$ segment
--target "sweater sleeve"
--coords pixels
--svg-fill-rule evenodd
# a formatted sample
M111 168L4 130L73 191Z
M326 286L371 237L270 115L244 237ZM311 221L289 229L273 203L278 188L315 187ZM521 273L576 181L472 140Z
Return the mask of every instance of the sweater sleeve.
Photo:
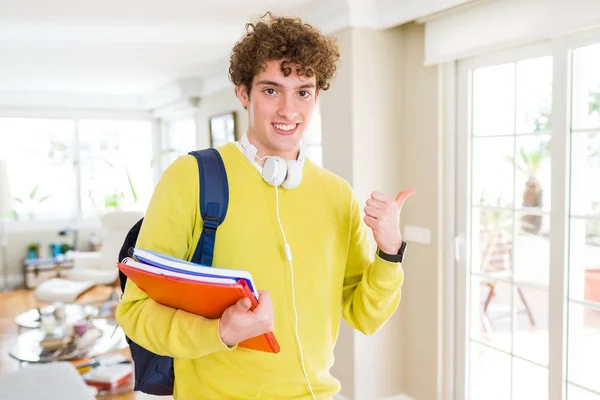
M183 359L194 359L221 350L233 349L222 343L219 334L219 319L209 319L162 305L154 301L133 282L128 279L123 297L116 310L116 318L126 335L138 344L155 353ZM136 247L156 251L179 258L190 259L197 243L194 231L199 233L200 229L193 229L197 225L201 225L198 209L198 192L199 188L197 162L192 156L184 156L179 158L165 171L154 191L136 243Z
M392 316L399 304L401 297L401 287L403 283L403 270L400 264L384 260L376 255L371 261L370 252L370 247L367 228L362 220L357 200L353 195L351 204L349 249L345 272L343 288L343 302L342 315L351 327L367 335L372 335Z

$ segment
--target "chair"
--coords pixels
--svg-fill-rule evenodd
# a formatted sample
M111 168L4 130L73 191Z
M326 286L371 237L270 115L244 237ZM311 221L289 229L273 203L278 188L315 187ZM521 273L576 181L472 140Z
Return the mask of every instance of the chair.
M115 282L118 277L118 271L116 264L121 247L129 230L136 223L143 217L143 213L130 211L115 211L103 215L100 219L103 231L102 246L99 252L82 252L74 253L73 258L74 266L68 277L70 280L81 281L92 281L96 284L103 285L109 285Z
M483 328L486 333L491 333L491 325L487 315L487 311L491 301L496 295L495 290L497 285L497 281L493 280L493 277L504 278L509 278L512 270L513 250L513 241L508 241L504 242L499 242L484 246L482 254L482 259L481 272L484 272L492 278L492 280L483 280L480 282L490 288L484 301L481 315ZM523 305L524 310L528 317L531 326L535 327L535 319L528 303L520 287L516 287L517 293ZM517 314L521 311L517 309Z
M112 285L114 290L118 284L119 271L116 265L121 247L129 230L137 222L143 217L143 213L130 211L114 211L105 214L100 218L102 229L102 246L99 252L76 252L72 254L73 267L65 278L53 278L39 285L35 290L35 295L38 300L50 302L60 301L65 302L73 302L82 294L95 285ZM111 295L112 300L115 296L115 289Z
M69 362L55 362L46 364L34 365L21 369L0 374L0 399L7 400L35 399L42 398L49 400L93 400L96 398L94 389L88 387L73 364Z

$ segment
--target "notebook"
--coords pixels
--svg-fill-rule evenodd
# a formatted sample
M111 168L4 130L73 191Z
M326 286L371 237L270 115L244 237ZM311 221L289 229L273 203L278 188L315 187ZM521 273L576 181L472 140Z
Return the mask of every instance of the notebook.
M132 377L133 371L133 366L129 364L119 364L115 365L101 365L82 375L85 382L89 385L102 389L114 389L126 383Z
M258 305L257 296L251 290L246 279L229 276L211 276L170 268L165 269L126 258L122 262L117 264L118 268L154 301L167 306L185 311L211 319L219 318L227 308L233 305L242 297L248 297L251 301L251 310ZM272 331L238 343L238 347L274 353L279 353L280 347ZM251 280L250 273L247 277Z
M253 294L258 300L258 293L252 280L252 276L248 271L233 269L220 268L202 265L160 253L139 248L133 248L131 256L134 260L142 263L160 268L167 271L183 273L189 275L224 278L230 278L237 282L240 279L245 280Z

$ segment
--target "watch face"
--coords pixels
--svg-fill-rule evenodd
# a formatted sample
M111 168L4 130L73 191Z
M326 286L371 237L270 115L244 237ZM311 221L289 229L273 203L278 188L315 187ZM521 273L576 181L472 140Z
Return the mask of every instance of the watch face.
M407 246L407 242L403 241L401 247L399 251L399 254L403 254Z

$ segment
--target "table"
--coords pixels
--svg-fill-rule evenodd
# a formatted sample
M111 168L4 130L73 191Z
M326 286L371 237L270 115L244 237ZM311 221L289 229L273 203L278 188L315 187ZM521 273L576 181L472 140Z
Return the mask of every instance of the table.
M20 332L22 328L29 329L36 329L40 327L40 321L41 315L53 314L55 311L55 305L50 305L39 309L35 308L22 313L16 316L14 320L18 327ZM81 304L67 304L65 306L66 324L71 324L79 320L96 317L99 313L99 309L93 305Z
M85 355L73 358L75 359L85 357L94 357L114 351L125 349L128 345L125 338L125 335L114 319L101 319L91 320L92 325L102 332L102 336L98 338ZM35 363L56 361L56 359L48 358L43 358L42 348L39 344L44 337L44 332L39 328L28 331L17 336L17 338L9 347L9 355L22 363Z

